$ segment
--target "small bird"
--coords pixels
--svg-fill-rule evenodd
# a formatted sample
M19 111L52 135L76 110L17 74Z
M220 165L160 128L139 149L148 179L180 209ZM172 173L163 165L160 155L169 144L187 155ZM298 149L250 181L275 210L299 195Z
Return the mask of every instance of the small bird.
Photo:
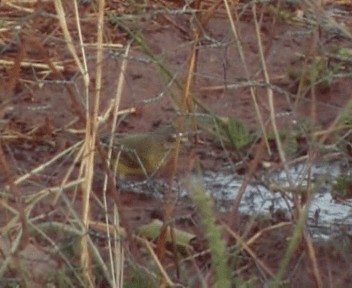
M149 176L157 172L168 163L174 151L177 137L177 131L172 125L160 128L153 132L137 133L123 136L119 135L115 135L113 140L112 167L117 163L116 171L119 177L123 178L127 176L134 176L138 175ZM110 140L109 136L102 137L102 145L106 147Z

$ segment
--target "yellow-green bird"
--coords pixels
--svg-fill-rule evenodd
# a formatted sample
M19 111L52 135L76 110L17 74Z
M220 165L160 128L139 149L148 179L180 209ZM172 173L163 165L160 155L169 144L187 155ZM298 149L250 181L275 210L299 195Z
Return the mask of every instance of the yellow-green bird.
M166 126L152 132L138 133L121 136L122 135L115 135L113 140L112 167L117 163L116 171L118 176L122 177L133 175L140 175L149 176L157 172L168 163L173 153L177 137L177 132L174 126ZM107 147L110 138L108 137L102 137L103 146Z

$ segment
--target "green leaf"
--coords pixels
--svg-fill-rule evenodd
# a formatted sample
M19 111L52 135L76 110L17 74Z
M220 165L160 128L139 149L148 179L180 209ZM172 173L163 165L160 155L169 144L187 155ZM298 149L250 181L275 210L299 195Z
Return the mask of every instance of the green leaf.
M148 224L141 226L137 229L138 234L147 238L154 240L158 237L159 237L161 230L163 226L163 222L157 219L154 220ZM195 235L178 229L174 229L176 246L177 245L187 249L193 250L193 248L190 244L190 241L196 237ZM171 243L172 239L170 233L170 228L168 228L167 238L167 242Z
M223 128L225 131L227 137L232 147L236 150L238 150L246 146L250 141L250 139L248 131L244 125L243 122L235 118L229 118L225 123L223 120Z
M288 133L285 138L283 142L283 149L285 153L287 156L291 156L295 155L298 150L298 144L296 138L296 136L291 133Z

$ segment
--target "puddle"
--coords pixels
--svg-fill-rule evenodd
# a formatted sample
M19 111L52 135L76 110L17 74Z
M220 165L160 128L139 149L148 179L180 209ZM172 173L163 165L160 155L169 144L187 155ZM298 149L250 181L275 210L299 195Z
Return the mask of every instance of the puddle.
M290 168L289 174L293 183L304 186L309 178L314 187L314 194L309 206L307 224L312 238L316 240L327 240L342 233L352 233L352 200L346 200L338 202L332 198L331 193L335 180L338 175L349 175L352 171L345 168L341 168L341 162L325 164L315 164L308 170L306 165L301 164ZM286 173L282 171L270 175L259 181L255 180L251 181L242 197L240 204L239 209L242 214L253 215L266 215L270 216L279 211L284 214L290 220L290 210L293 206L292 193L285 191L285 193L273 192L268 186L284 187L288 187ZM245 177L232 173L232 169L228 168L222 171L205 171L203 177L203 182L207 191L213 196L218 205L218 208L224 210L229 209L233 203ZM132 191L138 193L144 193L147 191L157 198L162 198L167 188L166 183L160 180L156 180L134 183L128 182L123 190ZM178 193L179 196L185 196L189 193L180 187L180 183L174 183L173 187L174 193Z
M311 166L308 174L305 164L298 165L288 170L293 183L304 185L309 175L312 182L315 187L314 195L309 206L307 223L310 232L313 239L319 240L328 239L342 233L352 233L352 200L348 200L341 202L337 202L332 198L331 193L334 179L342 173L346 174L346 169L342 169L340 163L331 163L327 164L318 164ZM291 193L284 193L285 197L280 193L273 193L265 183L274 183L283 187L288 187L286 173L283 171L266 177L265 181L252 181L247 187L239 207L240 212L244 214L265 214L270 215L275 211L279 210L284 211L289 215L289 210L293 205ZM227 203L231 203L235 199L243 181L243 176L235 175L228 172L207 172L204 176L204 182L207 189L219 203Z

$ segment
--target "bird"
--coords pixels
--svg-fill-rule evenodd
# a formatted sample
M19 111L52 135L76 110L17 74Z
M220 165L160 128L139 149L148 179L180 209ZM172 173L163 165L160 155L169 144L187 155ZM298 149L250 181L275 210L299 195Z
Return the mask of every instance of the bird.
M176 127L168 125L151 132L129 133L131 134L125 135L117 134L113 135L112 160L110 167L116 169L117 176L124 178L128 176L152 176L165 166L172 157L176 143L177 135ZM102 147L107 147L111 136L107 135L101 138Z

